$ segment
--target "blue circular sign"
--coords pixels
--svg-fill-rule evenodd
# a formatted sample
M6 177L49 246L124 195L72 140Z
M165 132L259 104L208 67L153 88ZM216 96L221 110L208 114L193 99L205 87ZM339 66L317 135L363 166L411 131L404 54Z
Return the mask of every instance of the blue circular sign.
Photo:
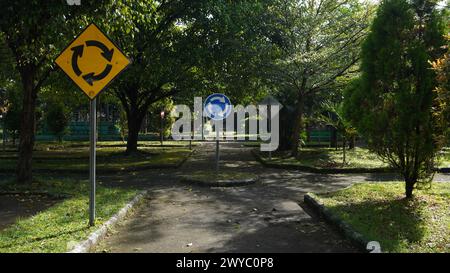
M231 102L229 98L223 94L216 93L207 97L204 104L204 111L208 117L212 119L213 120L221 120L225 119L229 116L232 111L232 106Z

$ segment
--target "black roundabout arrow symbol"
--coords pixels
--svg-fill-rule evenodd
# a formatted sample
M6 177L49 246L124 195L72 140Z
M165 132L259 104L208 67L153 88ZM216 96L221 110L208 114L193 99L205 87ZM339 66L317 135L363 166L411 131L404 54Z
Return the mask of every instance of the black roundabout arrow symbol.
M85 42L87 46L93 46L97 47L103 51L102 54L103 57L110 62L111 62L114 51L114 48L110 49L108 49L108 47L102 43L98 41L94 40L89 40Z
M90 85L92 86L94 81L98 81L101 80L107 76L110 72L112 68L112 65L108 64L102 73L96 75L92 72L85 75L83 75L83 79Z
M83 45L79 45L72 48L70 49L73 51L72 60L72 68L76 75L79 76L82 74L81 70L79 69L77 61L78 59L78 57L82 57L83 53L83 49L84 47Z

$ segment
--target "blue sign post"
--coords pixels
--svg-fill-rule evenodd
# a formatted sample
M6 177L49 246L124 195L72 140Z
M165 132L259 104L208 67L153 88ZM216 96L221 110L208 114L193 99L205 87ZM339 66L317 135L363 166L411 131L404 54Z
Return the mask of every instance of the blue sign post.
M219 170L219 156L220 158L219 141L220 133L218 123L221 122L229 116L232 112L232 106L231 102L229 98L223 94L216 93L207 97L204 104L204 112L208 117L216 122L215 131L216 129L216 172L220 171Z

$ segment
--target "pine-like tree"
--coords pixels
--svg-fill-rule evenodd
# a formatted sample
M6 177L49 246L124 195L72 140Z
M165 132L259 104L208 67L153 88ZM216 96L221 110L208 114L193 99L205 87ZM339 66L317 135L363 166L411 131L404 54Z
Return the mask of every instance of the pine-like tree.
M353 89L346 99L346 110L350 113L349 117L362 135L367 139L370 149L374 151L382 158L399 170L405 181L405 193L408 198L412 197L413 190L418 182L432 180L435 154L442 148L442 142L438 141L441 130L436 129L435 122L436 117L433 111L434 91L436 84L435 75L428 60L434 60L442 54L443 36L443 25L440 14L436 7L436 1L428 0L386 0L381 3L376 17L371 27L371 31L364 44L362 50L361 78L358 84L359 88Z
M64 104L60 103L51 103L48 107L46 115L46 121L49 131L54 134L57 138L59 142L62 142L63 136L67 133L67 129L69 122L69 116L68 111Z

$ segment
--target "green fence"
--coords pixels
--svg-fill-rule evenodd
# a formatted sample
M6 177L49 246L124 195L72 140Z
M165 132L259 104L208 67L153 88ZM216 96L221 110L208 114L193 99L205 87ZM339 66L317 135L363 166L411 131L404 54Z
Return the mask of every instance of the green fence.
M68 132L63 139L68 141L72 140L83 141L89 140L89 122L70 122L68 128ZM102 121L98 123L98 128L99 140L120 140L121 138L120 132L118 126L112 122ZM56 137L48 130L47 126L44 125L42 129L38 133L35 140L48 141L56 140Z

